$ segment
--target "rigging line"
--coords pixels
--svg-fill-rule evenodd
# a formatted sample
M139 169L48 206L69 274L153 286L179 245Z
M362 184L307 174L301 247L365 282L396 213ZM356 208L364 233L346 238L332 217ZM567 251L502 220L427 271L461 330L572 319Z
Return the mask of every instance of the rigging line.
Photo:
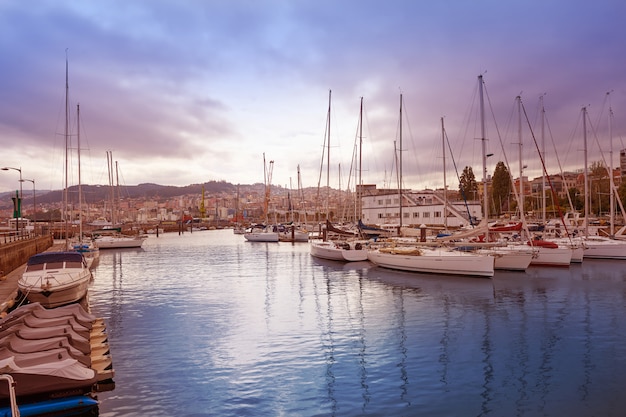
M519 207L521 199L514 181L513 175L511 173L512 171L506 153L504 144L502 138L498 133L498 137L501 149L503 156L504 162L509 172L509 176L511 185L511 189L513 192L515 200ZM520 218L523 219L524 217L523 212L523 206L520 210ZM513 113L512 110L511 117ZM519 179L522 181L522 178ZM511 119L512 121L512 116Z
M562 178L564 178L564 173L562 165L559 157L558 152L552 131L549 122L548 118L544 115L544 121L546 125L551 142L553 146L554 153L558 168L559 168L559 172ZM572 212L575 212L575 207L571 198L569 191L566 194L568 199L568 203Z
M544 159L540 152L538 144L535 136L529 121L524 104L520 98L520 103L526 120L530 131L530 133L540 158L544 174L549 184L554 203L558 211L559 217L564 227L565 232L571 242L571 236L569 232L566 224L563 218L563 214L553 185L550 177L547 172Z
M609 177L614 174L609 170L611 169L608 164L604 153L600 145L598 137L597 132L590 120L589 121L594 138L599 150L602 162L603 163ZM621 212L622 210L622 215L626 217L626 212L621 201L621 198L619 198L619 194L617 194L618 198L617 199L620 206ZM610 190L610 193L613 194L615 190ZM609 95L609 93L606 94Z
M404 117L409 113L406 107L406 102L403 96L403 120L407 119L406 120L406 123L408 130L410 142L413 149L417 149L416 145L415 147L414 137L412 133L411 125L410 121L408 117ZM415 163L415 168L417 172L421 171L417 154L416 152L413 152L413 155ZM405 151L405 149L401 149L400 151ZM404 173L403 176L404 178Z
M448 148L450 152L450 156L452 160L458 182L461 184L461 182L457 166L450 143L447 133L447 131L444 127L444 134ZM472 218L464 188L459 186L461 193L464 202L470 224L470 226L474 227L474 223Z

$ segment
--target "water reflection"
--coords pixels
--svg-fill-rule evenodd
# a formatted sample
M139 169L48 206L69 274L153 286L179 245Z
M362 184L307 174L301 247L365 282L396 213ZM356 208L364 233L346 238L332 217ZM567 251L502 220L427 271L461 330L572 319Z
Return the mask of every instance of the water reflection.
M91 298L93 309L107 318L117 375L115 392L102 394L101 415L197 415L200 408L218 415L526 415L619 415L621 386L626 382L625 268L613 269L594 262L567 269L530 268L526 273L497 272L492 280L419 274L380 269L366 262L346 264L312 258L306 244L246 245L240 236L218 231L147 240L142 253L103 253ZM143 369L155 369L154 375L146 375Z

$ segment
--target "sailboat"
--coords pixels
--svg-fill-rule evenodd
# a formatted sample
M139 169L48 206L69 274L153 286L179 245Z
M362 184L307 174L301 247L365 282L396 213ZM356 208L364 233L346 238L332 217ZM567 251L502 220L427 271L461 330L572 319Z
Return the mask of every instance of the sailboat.
M78 241L72 243L72 249L83 254L89 268L90 269L94 268L97 264L99 260L99 248L95 246L93 240L85 241L83 231L83 216L82 204L83 200L82 193L81 163L80 126L80 106L77 104L77 139L78 171L78 189L79 211L79 232Z
M92 275L83 255L77 251L63 251L47 252L30 257L25 268L24 272L18 281L18 288L30 302L40 302L44 307L51 308L79 301L85 297ZM65 142L65 192L64 196L65 208L65 246L67 250L68 244L67 194L68 190L68 156L70 144L69 129L69 93L68 62L66 58L66 73L65 126L64 130Z
M473 241L467 242L467 239L461 243L464 248L473 248L475 253L483 255L489 255L494 257L494 269L502 270L523 271L527 269L535 255L535 250L529 247L492 241L491 237L496 233L501 232L518 232L522 222L500 227L488 226L488 197L487 174L486 159L487 155L486 150L486 138L483 87L482 75L478 77L479 85L480 114L481 122L481 136L483 171L483 218L480 224L476 226L474 230L466 233L470 237L474 237ZM444 142L443 148L444 156L444 173L445 171L445 131L442 117L442 138ZM439 238L440 241L459 239L458 235L453 234L448 236ZM481 239L486 242L474 242Z
M331 223L328 215L329 211L328 207L330 188L330 138L331 116L331 91L329 91L329 96L327 120L326 142L327 148L326 154L327 158L327 174L326 178L327 182L326 187L327 191L326 206L326 226L323 232L321 239L315 239L310 241L310 252L312 256L324 259L351 262L364 261L368 259L367 241L356 240L357 236L352 233L343 232L339 229L334 228ZM360 113L360 125L362 125L363 98L361 98ZM331 239L331 233L335 233L336 239ZM352 239L346 239L348 235ZM360 132L362 133L362 126Z
M271 180L274 160L269 161L269 168L266 162L265 153L263 154L264 170L264 184L265 188L264 209L265 224L253 225L244 233L244 237L247 241L256 242L279 242L279 234L275 225L269 224L269 220L268 213L271 188Z
M143 235L130 235L122 234L119 228L112 227L108 229L101 229L95 232L94 243L99 249L137 248L141 247L147 236ZM117 210L115 194L115 189L119 187L119 181L113 181L113 168L112 166L113 160L111 151L107 151L107 158L109 174L109 183L111 190L111 222L114 227L116 223L116 210ZM115 172L117 180L117 160Z
M587 108L583 107L582 111L583 115L583 130L584 152L584 179L585 201L584 205L585 215L583 243L585 248L583 254L584 258L626 260L626 242L619 240L598 236L591 236L589 233L589 221L590 216L589 209L590 197L588 187L587 141L586 125L587 113ZM611 193L610 197L613 198L613 187L612 183L613 171L611 162L609 169L609 174L611 182ZM612 211L611 216L611 227L614 222L614 214Z
M494 256L479 254L472 252L463 252L447 247L438 247L434 248L412 244L402 246L399 242L395 242L390 245L368 251L368 258L371 262L381 267L406 271L454 275L459 275L479 277L494 277ZM402 158L402 132L400 128L400 168ZM403 102L401 93L400 98L400 127L402 124L402 106ZM399 189L402 190L402 170L400 169ZM403 214L400 210L400 222Z

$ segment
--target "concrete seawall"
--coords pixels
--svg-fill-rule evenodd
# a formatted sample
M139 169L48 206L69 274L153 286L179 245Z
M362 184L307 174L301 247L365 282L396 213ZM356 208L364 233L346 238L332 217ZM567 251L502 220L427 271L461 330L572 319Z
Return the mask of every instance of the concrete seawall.
M18 292L17 283L23 271L24 265L31 256L38 253L43 252L53 246L53 240L51 235L18 241L0 245L0 317L3 317L10 308L14 305Z
M27 262L30 256L44 251L53 245L53 240L51 235L28 239L0 245L0 270L7 274L16 269L20 266Z

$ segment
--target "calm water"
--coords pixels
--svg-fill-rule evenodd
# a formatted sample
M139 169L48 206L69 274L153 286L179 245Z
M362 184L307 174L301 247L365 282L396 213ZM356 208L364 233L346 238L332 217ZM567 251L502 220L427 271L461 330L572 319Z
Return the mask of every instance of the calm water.
M308 244L247 243L243 237L226 230L164 235L148 239L141 250L103 250L90 293L91 309L106 320L116 375L116 390L100 394L99 416L566 416L622 416L626 407L626 262L592 261L566 269L533 268L524 273L497 273L493 279L446 277L398 272L373 267L369 263L347 264L320 261L310 257Z

